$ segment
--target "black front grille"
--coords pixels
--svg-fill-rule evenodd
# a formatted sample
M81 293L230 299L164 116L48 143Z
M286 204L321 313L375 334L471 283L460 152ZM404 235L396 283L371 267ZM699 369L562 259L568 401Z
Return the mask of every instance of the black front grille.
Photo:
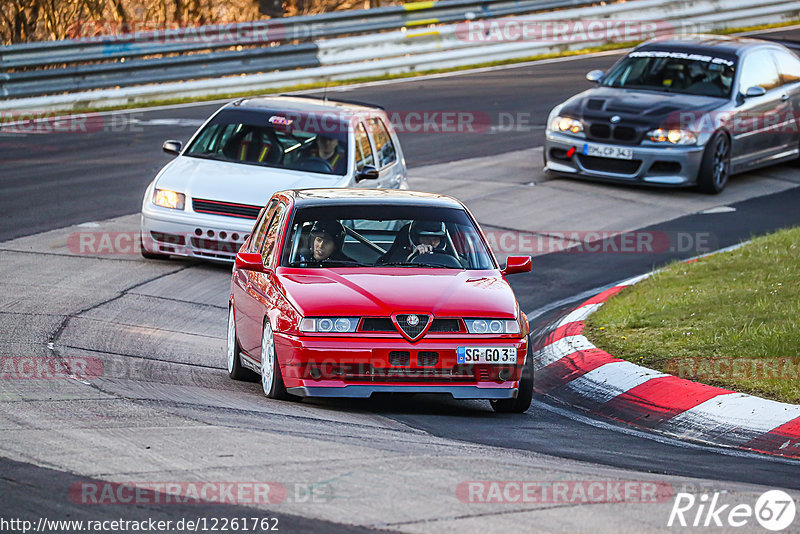
M459 319L434 319L428 331L430 333L442 333L461 332L461 327Z
M432 351L420 351L417 356L418 366L423 367L431 367L436 366L439 360L439 356L438 352Z
M192 246L196 248L219 252L234 254L239 250L241 244L239 243L192 237L191 242Z
M367 332L396 332L396 329L390 318L363 318L360 331Z
M609 125L600 123L590 125L590 134L592 138L601 139L608 139L611 135L611 129Z
M630 142L636 140L637 134L636 129L632 127L626 126L618 126L614 128L613 135L614 139L621 141Z
M154 240L165 243L176 245L185 245L186 241L184 235L173 234L151 231L151 235Z
M406 314L396 315L397 323L402 330L409 338L414 339L420 335L427 325L429 320L428 316L424 315ZM414 325L408 324L408 318L412 316L417 317L418 322Z
M410 366L410 351L390 351L388 357L389 364L393 366L401 366L406 367Z
M193 199L192 204L193 210L196 212L230 216L234 217L250 219L256 219L262 207L252 205L229 203L216 201L205 199Z
M635 174L638 170L641 164L641 160L627 160L581 155L579 157L581 165L588 170L621 174Z

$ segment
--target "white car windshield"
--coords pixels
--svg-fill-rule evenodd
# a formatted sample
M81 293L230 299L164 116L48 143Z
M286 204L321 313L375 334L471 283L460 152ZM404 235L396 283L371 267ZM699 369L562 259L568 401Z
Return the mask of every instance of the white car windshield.
M455 208L412 206L339 205L335 206L300 208L295 213L285 245L281 265L292 267L417 267L478 270L495 269L496 265L477 228L465 211Z
M230 110L226 109L217 114L199 133L184 153L186 156L325 174L346 175L348 167L348 124L345 120L336 122L316 120L313 114L286 113L263 110Z
M682 52L653 50L633 51L609 72L602 81L602 86L635 89L641 89L689 94L701 96L730 97L735 67L734 59Z

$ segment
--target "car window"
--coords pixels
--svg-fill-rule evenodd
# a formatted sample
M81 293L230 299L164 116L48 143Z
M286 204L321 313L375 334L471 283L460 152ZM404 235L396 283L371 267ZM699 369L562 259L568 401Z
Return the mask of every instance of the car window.
M374 118L369 121L373 139L375 142L375 147L380 169L396 161L396 152L390 136L385 125L381 119Z
M281 225L283 219L283 215L286 211L286 206L280 202L268 225L261 250L262 257L264 266L269 266L270 264L276 248L276 241Z
M680 93L716 97L726 97L730 95L736 65L733 57L695 54L673 50L635 50L614 66L602 81L602 86Z
M299 268L354 267L361 268L410 267L484 270L497 268L490 252L473 221L463 209L414 205L342 205L299 208L294 214L280 265Z
M363 123L359 121L355 134L356 152L356 170L361 171L365 165L374 166L374 160L372 147L368 137L366 129Z
M790 84L800 81L800 59L788 52L781 50L773 52L775 57L783 84Z
M302 113L264 110L224 109L205 125L184 152L183 156L325 174L346 175L347 166L349 122L337 114L321 113Z
M254 226L247 252L254 253L259 251L270 219L274 213L278 202L277 199L273 199L265 210L263 210L260 217Z
M755 51L745 57L742 67L740 85L740 91L743 95L748 88L756 86L761 87L768 91L777 87L781 84L778 72L769 50L764 49Z

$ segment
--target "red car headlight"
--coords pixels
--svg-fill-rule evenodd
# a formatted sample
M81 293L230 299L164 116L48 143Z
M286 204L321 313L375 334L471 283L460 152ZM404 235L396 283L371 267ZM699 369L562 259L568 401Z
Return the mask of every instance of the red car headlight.
M360 318L346 317L324 317L322 318L303 318L300 322L299 331L304 332L333 333L350 333L355 332Z
M520 332L519 322L517 320L495 319L488 318L486 319L465 319L467 330L470 334L516 334Z

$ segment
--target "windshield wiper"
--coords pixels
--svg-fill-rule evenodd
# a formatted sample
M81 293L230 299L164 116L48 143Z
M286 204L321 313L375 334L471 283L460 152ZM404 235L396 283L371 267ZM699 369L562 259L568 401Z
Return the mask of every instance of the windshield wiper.
M380 267L391 266L414 267L420 267L443 268L454 268L452 267L444 266L444 265L428 263L420 262L397 261L385 263L375 265Z
M368 267L372 265L362 263L354 260L331 260L319 262L320 261L295 261L289 263L289 267L319 267L323 268L332 267L344 267L349 266L364 267Z

